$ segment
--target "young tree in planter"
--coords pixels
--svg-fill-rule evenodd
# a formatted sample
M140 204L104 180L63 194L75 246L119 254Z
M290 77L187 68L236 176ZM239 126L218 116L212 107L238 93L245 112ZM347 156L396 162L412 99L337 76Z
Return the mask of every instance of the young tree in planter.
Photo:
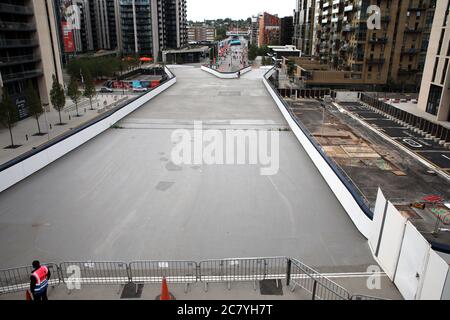
M96 94L96 90L94 81L90 73L86 73L85 77L84 75L85 85L85 90L83 95L87 98L89 99L91 110L94 110L92 103L93 96L94 98Z
M11 145L10 148L15 148L16 146L14 143L12 131L12 127L18 122L19 118L19 114L17 108L11 100L9 96L6 91L4 91L2 99L0 103L0 123L9 129L11 141Z
M74 78L71 78L70 85L69 83L68 90L68 95L71 100L75 103L77 113L77 117L80 117L78 109L78 104L81 98L82 94L82 93L79 89L79 85L78 81Z
M61 84L59 84L55 75L53 75L53 81L52 88L50 92L50 99L54 109L58 111L59 115L59 121L60 119L59 125L65 125L62 123L61 112L65 106L66 101L64 89Z
M26 95L26 99L28 106L29 114L35 118L37 122L38 130L38 135L42 135L42 134L39 121L39 117L43 114L44 110L40 99L38 95L31 82L29 82L28 85Z

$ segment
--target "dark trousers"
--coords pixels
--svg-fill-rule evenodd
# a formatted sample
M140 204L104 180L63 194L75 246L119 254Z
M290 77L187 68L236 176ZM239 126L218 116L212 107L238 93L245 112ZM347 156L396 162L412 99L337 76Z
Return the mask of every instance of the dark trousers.
M47 294L47 289L43 290L42 292L38 293L34 293L33 296L33 300L36 301L48 301Z

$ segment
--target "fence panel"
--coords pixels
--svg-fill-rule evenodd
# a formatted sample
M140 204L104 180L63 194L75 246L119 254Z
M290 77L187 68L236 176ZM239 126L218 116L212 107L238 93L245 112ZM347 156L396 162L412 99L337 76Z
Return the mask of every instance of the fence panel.
M16 292L25 291L29 289L30 285L30 277L33 270L33 266L25 266L23 267L14 268L8 269L0 270L0 294L12 293ZM53 263L43 264L43 265L47 266L51 274L51 277L49 281L49 286L56 286L61 282L59 269L57 265Z
M319 273L313 269L294 259L292 259L291 276L291 282L293 283L292 290L293 291L297 285L312 294L312 299L329 300L350 300L351 296L347 290Z
M130 278L127 264L123 262L64 262L60 264L61 280L65 283L95 284L102 284L106 285L113 284L125 284L129 282Z
M285 279L287 272L287 257L275 257L273 258L261 258L239 259L233 259L211 260L200 262L200 281L205 283L212 282L223 282L246 281L253 281L273 279Z
M188 284L197 282L197 263L192 261L136 261L129 264L131 279L134 283L161 283L164 276L169 283L179 283Z

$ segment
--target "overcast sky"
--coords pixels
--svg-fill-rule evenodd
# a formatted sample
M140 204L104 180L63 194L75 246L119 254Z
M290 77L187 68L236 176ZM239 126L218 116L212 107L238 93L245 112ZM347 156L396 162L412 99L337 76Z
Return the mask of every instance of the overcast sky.
M292 15L295 8L296 0L187 0L188 12L188 19L195 21L202 21L206 19L230 18L239 19L245 19L260 12L264 12L265 11L272 14L277 14L281 17Z

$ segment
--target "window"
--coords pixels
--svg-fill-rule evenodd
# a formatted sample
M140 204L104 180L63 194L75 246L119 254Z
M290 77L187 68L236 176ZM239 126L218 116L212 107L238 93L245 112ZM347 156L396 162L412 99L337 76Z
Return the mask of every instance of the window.
M436 58L433 72L432 81L433 82L435 82L437 71L438 66L439 62L439 58Z
M441 84L444 84L445 78L446 80L448 66L449 64L449 59L446 59L444 66L444 68L442 74L441 80Z
M442 93L442 87L437 86L435 85L431 85L427 104L426 112L431 114L436 115L438 114Z

